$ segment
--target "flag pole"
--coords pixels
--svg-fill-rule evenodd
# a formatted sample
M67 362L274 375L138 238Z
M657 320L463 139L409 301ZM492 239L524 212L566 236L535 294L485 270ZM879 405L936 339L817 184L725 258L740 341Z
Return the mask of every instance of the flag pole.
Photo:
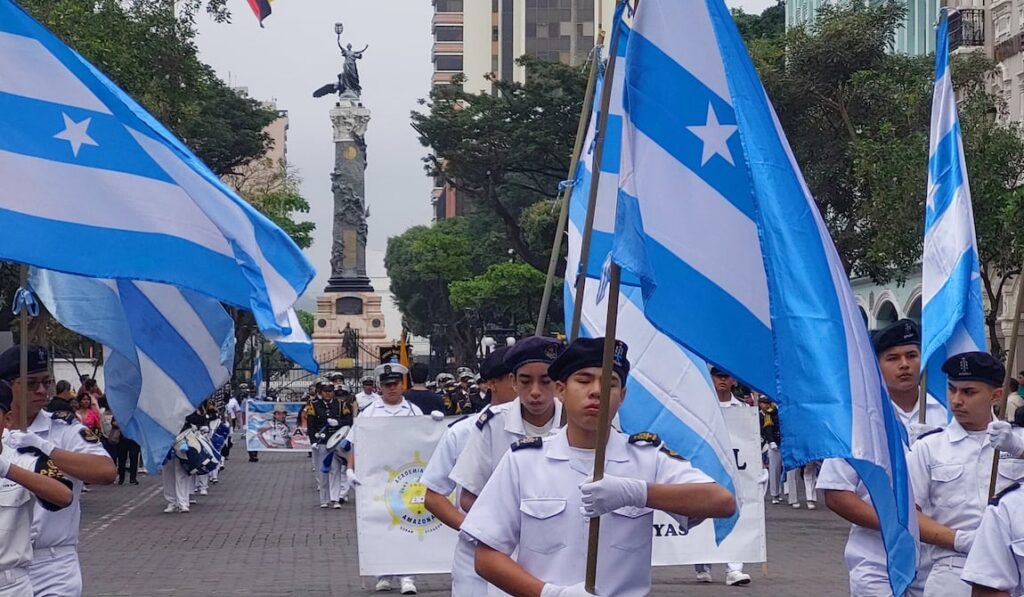
M927 371L922 373L920 382L919 405L918 421L921 425L926 423L927 394L928 396L927 383Z
M19 318L20 340L19 373L20 382L16 397L19 408L18 426L22 432L27 431L28 421L28 385L27 372L29 316L27 304L21 304ZM28 266L22 263L19 268L19 281L20 289L28 289Z
M1010 380L1012 379L1017 347L1021 313L1024 308L1024 271L1018 275L1017 294L1013 314L1013 320L1011 328L1010 343L1008 348L1004 378L1002 389L1002 396L999 403L997 418L1004 421L1010 387ZM999 456L999 450L994 450L989 489L989 500L994 497L996 490L996 481L998 476Z
M596 481L603 479L606 449L610 431L610 396L613 370L612 369L615 346L621 272L619 266L613 262L610 267L607 310L602 367L600 403L598 417L598 434L595 450L594 468L592 478ZM590 518L588 533L588 548L586 565L585 588L590 594L596 594L596 581L600 526L600 517Z
M599 66L600 56L595 53L589 69L588 80L576 136L568 177L568 183L562 191L561 198L560 212L548 266L547 275L535 332L537 336L543 335L551 298L557 266L568 217L569 203L576 177L578 164L587 130L593 110L593 95ZM599 31L596 47L600 47L604 40L604 31Z
M602 88L592 165L592 174L590 183L586 218L582 236L580 259L581 268L577 275L575 297L573 305L573 315L569 339L571 341L579 337L581 322L583 300L587 277L586 273L592 238L600 176L600 167L603 160L605 132L608 120L608 111L610 103L616 64L620 26L614 22L609 44L609 56L604 78L605 83Z

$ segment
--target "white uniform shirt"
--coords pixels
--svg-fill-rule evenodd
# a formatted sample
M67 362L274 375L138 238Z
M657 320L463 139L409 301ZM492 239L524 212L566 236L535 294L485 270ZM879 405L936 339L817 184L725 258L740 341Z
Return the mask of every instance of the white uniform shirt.
M462 532L498 551L511 556L518 550L517 561L527 572L547 583L570 586L583 581L587 551L589 520L581 512L580 483L592 474L593 451L588 451L591 462L573 455L579 452L569 446L565 429L543 439L543 446L519 448L506 454L463 523ZM596 587L599 594L618 597L644 596L650 593L653 509L645 507L626 507L602 516ZM712 479L683 460L669 457L665 452L648 444L628 444L628 436L612 429L606 453L606 473L613 476L638 478L650 483L668 484L713 483Z
M946 408L933 397L929 394L926 399L925 414L925 424L935 428L941 428L946 426L949 420ZM910 423L919 423L919 417L920 405L919 401L915 401L914 406L911 411L905 411L893 402L893 410L904 427L908 431L908 435L911 445L918 439L910 434Z
M73 501L71 505L59 511L51 512L37 505L32 530L33 547L37 549L49 547L78 546L81 515L80 500L83 482L66 474L67 479L73 482ZM72 413L59 413L55 415L44 410L39 412L27 430L49 441L59 448L71 452L97 455L109 458L98 437L82 425Z
M493 415L484 425L478 425L480 432L471 434L471 438L460 455L450 475L453 481L475 495L479 496L498 463L513 443L529 435L524 424L520 399L516 398L501 410L492 410ZM556 432L561 422L562 406L560 401L556 398L552 425L549 436Z
M18 568L27 568L32 559L32 549L31 536L36 500L35 496L26 488L6 478L0 478L0 539L0 572ZM39 458L36 454L19 454L5 444L2 449L12 458L12 463L24 469L35 472Z
M226 415L229 420L234 420L240 412L241 408L237 399L233 396L229 398L229 399L225 407L225 411Z
M1017 487L999 498L996 504L988 506L983 516L981 524L960 578L965 581L1008 592L1014 596L1024 595L1024 529L1024 489Z
M374 402L380 398L380 395L376 393L368 393L361 392L356 395L357 404L359 411L362 411L368 407Z
M955 530L973 530L978 528L988 500L991 466L994 451L985 432L967 433L954 418L944 430L921 437L915 444L908 458L908 467L916 502L921 511L939 523ZM1004 489L1011 484L1024 478L1024 459L1004 457L1000 457L997 491ZM951 549L933 547L934 558L959 555ZM1012 432L1024 440L1024 429L1013 427Z
M423 412L419 407L409 402L403 397L399 403L395 405L390 405L385 403L382 398L378 396L374 401L367 406L360 414L360 416L374 417L395 416L422 416Z

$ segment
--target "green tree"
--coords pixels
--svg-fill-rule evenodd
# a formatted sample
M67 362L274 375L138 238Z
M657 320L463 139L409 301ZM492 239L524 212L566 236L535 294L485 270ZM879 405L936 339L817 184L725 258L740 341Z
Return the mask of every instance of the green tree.
M501 322L503 327L515 329L525 326L531 329L534 327L540 300L545 282L546 276L527 264L519 262L503 262L491 266L482 274L466 280L454 281L449 284L449 291L452 307L457 310L473 310L483 322Z

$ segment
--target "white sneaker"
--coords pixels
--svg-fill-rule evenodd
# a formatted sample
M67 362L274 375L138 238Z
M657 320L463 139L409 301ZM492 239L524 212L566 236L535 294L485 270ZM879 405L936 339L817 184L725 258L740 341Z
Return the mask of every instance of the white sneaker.
M810 501L808 502L807 503L807 509L810 510L814 510L816 509L816 505L815 502L811 501Z
M790 504L793 509L798 509L801 507L798 501L797 503Z
M179 508L178 511L180 513L189 513L190 511L188 507L184 507L186 508Z
M168 504L164 510L163 509L163 513L173 513L177 512L178 508L175 504Z
M407 579L403 579L401 583L401 594L406 595L413 595L417 594L417 589L415 585L411 580Z
M729 571L726 576L725 583L727 586L744 585L751 583L751 576L741 571L736 570L732 571Z
M325 502L323 503L321 503L319 507L323 509L325 509L329 507L329 503Z
M696 576L696 580L701 583L712 583L713 581L712 576L710 572L704 571L706 572L699 572Z
M375 588L375 591L381 592L382 591L390 591L392 588L391 584L390 579L386 578L382 578L377 581Z
M199 495L202 496L207 496L208 494L208 490L206 489L202 489L199 491Z
M772 497L771 502L774 505L776 505L780 503L780 500L777 498Z
M341 509L341 505L339 502L335 501L331 502L331 508L336 509Z

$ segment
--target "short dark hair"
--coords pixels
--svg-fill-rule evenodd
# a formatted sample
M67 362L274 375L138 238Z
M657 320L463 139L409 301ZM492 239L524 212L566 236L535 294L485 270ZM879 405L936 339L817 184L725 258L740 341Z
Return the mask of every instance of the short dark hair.
M64 392L71 390L71 383L65 380L59 380L55 387L55 391L58 395Z
M1020 386L1019 382L1015 379L1011 377L1009 380L1009 388L1011 392L1017 392Z
M409 374L414 384L424 384L428 378L429 372L429 368L427 364L418 362L412 364L409 370Z
M87 389L89 389L93 388L97 386L97 383L95 379L89 378L90 379L86 379L83 383L83 387Z

